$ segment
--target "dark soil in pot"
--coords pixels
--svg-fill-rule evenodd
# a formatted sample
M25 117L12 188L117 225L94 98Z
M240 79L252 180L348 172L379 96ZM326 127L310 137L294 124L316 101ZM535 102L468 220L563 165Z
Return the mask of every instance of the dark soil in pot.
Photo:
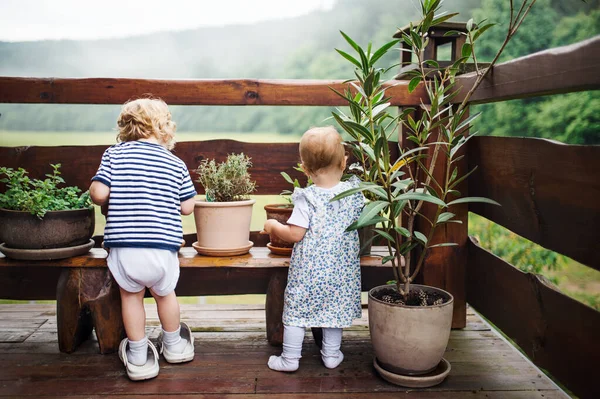
M447 302L450 299L438 291L430 291L422 289L411 289L405 302L404 297L394 288L389 288L383 289L377 292L373 293L373 297L381 301L392 304L396 304L408 306L429 306L440 305Z

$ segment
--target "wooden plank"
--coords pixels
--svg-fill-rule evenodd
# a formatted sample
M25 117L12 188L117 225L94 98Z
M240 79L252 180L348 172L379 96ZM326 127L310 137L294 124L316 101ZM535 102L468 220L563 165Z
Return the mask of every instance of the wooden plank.
M250 269L265 268L284 268L289 267L290 258L286 256L274 255L265 247L253 247L248 254L236 256L216 257L199 255L193 248L184 247L179 250L179 260L181 268L243 268ZM92 248L87 254L64 259L30 261L10 259L0 254L0 268L7 267L33 266L38 267L56 267L67 268L71 267L82 268L93 267L91 268L106 267L107 252L100 248ZM388 270L390 263L382 264L382 256L377 254L384 252L384 247L373 247L373 254L361 257L361 267Z
M466 296L465 277L467 253L468 222L468 204L456 204L446 210L455 214L454 219L463 223L448 223L439 225L435 231L430 244L455 243L457 246L452 246L432 248L427 252L421 272L422 283L426 285L441 288L452 294L454 298L452 328L464 328L466 324ZM430 220L434 220L437 212L437 205L424 202L419 213L428 219L419 216L415 220L415 230L429 236L431 229ZM447 174L446 169L447 157L443 150L438 155L433 175L438 182L443 182ZM456 156L464 155L462 159L453 164L452 168L458 168L460 177L467 172L467 161L464 147ZM466 180L456 187L465 197L469 194ZM437 142L439 132L435 129L428 140L429 143ZM430 168L433 152L429 152L427 157L424 161L425 167ZM421 253L420 247L412 257L413 268L416 266L416 262ZM419 172L421 181L425 181L427 177L421 169ZM416 118L420 118L423 111L420 110ZM402 142L409 142L404 136ZM465 118L469 115L468 109Z
M41 78L0 77L0 103L50 103L73 104L121 104L131 99L150 94L161 98L169 105L286 105L335 106L348 105L346 101L334 93L331 88L343 92L349 85L340 80L278 80L256 79L185 80L134 79L122 78ZM416 105L425 94L424 88L420 87L408 94L408 81L390 81L386 92L394 105Z
M229 153L243 153L249 156L254 160L254 164L250 171L252 178L256 181L258 186L256 194L278 194L291 186L279 175L278 171L285 171L302 182L307 179L293 168L299 160L298 143L247 143L230 140L209 140L211 141L183 142L178 144L172 152L186 163L197 191L203 193L202 188L197 181L196 169L203 159L215 159L219 162L223 162ZM94 146L24 147L0 147L0 158L3 166L15 168L22 167L28 170L31 178L44 178L45 174L50 173L50 164L62 163L61 175L69 185L77 186L84 190L88 188L98 168L103 152L109 146L101 145Z
M560 392L551 390L500 391L496 392L492 391L473 391L468 393L464 392L429 392L417 390L402 392L401 396L396 392L344 393L342 397L339 393L329 393L325 392L304 394L300 393L284 394L279 393L271 394L261 394L259 398L272 399L339 399L343 397L345 399L397 399L400 397L404 399L464 399L467 394L468 398L477 399L482 399L486 398L493 399L565 399L567 396ZM155 399L257 399L257 394L220 394L218 395L197 393L192 395L164 394L144 394L142 398ZM98 399L107 398L110 396L99 394L101 395L69 396L72 399ZM141 399L140 395L118 395L122 399ZM43 395L47 399L64 399L64 396L53 396ZM30 399L30 396L13 396L12 399Z
M342 92L346 86L341 80L260 80L244 79L204 80L166 80L111 78L89 78L75 79L0 77L0 103L56 103L89 104L121 104L130 99L150 93L173 105L309 105L332 106L346 105L345 101L332 92L330 87ZM539 52L497 65L476 91L471 99L475 103L480 103L551 94L596 89L600 86L600 77L596 72L600 64L600 35L582 42ZM391 98L391 104L400 106L419 105L421 98L427 98L422 84L412 93L407 92L408 81L389 81L387 93ZM475 75L460 76L458 87L464 87L463 91L454 101L459 102L474 83Z
M267 292L267 286L272 274L280 270L286 270L289 266L289 258L271 254L267 248L263 247L252 248L249 254L231 257L211 257L198 255L193 248L183 247L179 253L181 272L177 290L179 296L249 294L263 294ZM4 287L0 295L4 299L55 299L59 273L62 268L106 268L106 250L94 247L88 254L66 259L42 261L20 261L0 256L0 283ZM362 289L366 291L389 280L391 275L389 264L381 265L381 256L372 255L361 258ZM374 252L381 252L382 248L374 247Z
M514 99L587 90L594 90L600 88L600 75L597 71L600 67L600 36L596 36L587 40L570 45L546 50L522 57L497 65L482 82L471 98L470 103L487 103ZM469 89L474 84L476 77L473 73L459 76L457 87L464 87L463 91L455 98L453 102L461 102Z
M243 153L253 159L253 165L249 172L257 185L256 195L280 194L284 190L289 190L291 187L278 172L285 171L293 178L297 178L304 185L307 178L301 173L293 169L299 161L298 143L249 143L232 140L209 140L203 141L178 143L172 152L184 161L187 166L196 189L198 193L204 193L203 189L197 181L198 177L196 170L201 161L207 159L214 159L218 162L224 161L229 153ZM67 146L47 147L41 146L19 147L0 147L0 158L3 166L14 168L22 167L28 170L30 178L43 178L51 171L50 164L62 163L61 175L69 185L77 186L84 190L88 189L92 178L96 173L103 153L108 146L104 145L94 146ZM390 143L390 149L394 160L398 154L398 149L396 143Z
M475 203L469 205L469 210L487 218L540 245L568 256L600 271L600 236L597 231L600 221L600 146L583 146L562 144L543 139L500 137L475 137L468 144L469 170L478 165L478 170L469 177L470 195L492 198L503 206L497 206Z
M554 289L539 276L522 272L479 246L473 238L470 240L467 276L467 301L478 311L518 344L535 364L547 370L563 384L580 397L600 397L600 388L596 382L597 374L593 367L588 367L596 359L600 359L600 344L596 336L600 328L600 313Z

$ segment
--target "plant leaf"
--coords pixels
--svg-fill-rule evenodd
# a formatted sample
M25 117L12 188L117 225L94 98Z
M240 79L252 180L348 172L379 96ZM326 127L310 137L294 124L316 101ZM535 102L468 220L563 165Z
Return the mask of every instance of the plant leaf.
M438 223L438 224L446 222L456 215L455 214L450 212L444 212L439 215L437 220L436 223Z
M360 62L353 57L347 53L341 50L338 49L334 49L341 55L346 59L359 68L361 68L361 66Z
M465 203L477 202L482 203L486 203L501 206L499 203L491 199L483 197L464 197L452 201L447 204L448 206L456 204Z
M458 244L456 243L439 243L441 244L437 244L429 246L429 248L441 247L458 246Z
M422 233L418 231L414 231L414 233L413 233L416 239L424 245L428 244L427 243L427 237Z
M409 93L412 93L421 81L421 76L417 76L417 77L412 78L409 83L408 88Z

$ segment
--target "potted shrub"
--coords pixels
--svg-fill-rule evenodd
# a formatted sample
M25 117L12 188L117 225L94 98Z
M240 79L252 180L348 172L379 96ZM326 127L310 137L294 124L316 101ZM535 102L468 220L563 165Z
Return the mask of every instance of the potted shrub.
M255 183L251 178L248 170L252 165L250 158L241 153L228 155L226 161L218 164L213 159L202 161L197 170L199 176L198 181L206 191L206 199L196 201L194 213L197 233L197 241L193 245L197 252L203 255L220 256L242 255L248 252L253 245L249 238L252 210L255 200L248 197L255 189Z
M88 191L82 194L80 189L72 186L58 187L65 183L59 172L61 164L52 165L53 170L52 174L47 174L45 180L31 179L25 169L0 168L0 181L6 185L6 191L0 195L0 250L8 257L27 260L58 259L85 253L94 245L92 238L95 225L95 215Z
M294 207L291 198L292 190L285 190L280 194L287 202L283 204L269 204L264 206L267 219L274 219L285 225L292 214ZM294 244L283 240L279 237L269 235L270 241L267 246L274 254L287 256L291 255ZM295 188L300 188L301 185L298 179L292 179L288 173L284 172L280 172L283 178ZM303 173L300 163L294 169ZM312 184L310 177L307 182L307 186Z
M355 67L356 80L349 83L355 89L336 93L347 100L351 112L347 115L338 110L333 115L337 122L353 139L350 146L363 171L363 181L358 188L339 194L332 201L359 191L370 193L369 201L356 223L349 226L349 230L367 226L376 226L374 232L386 242L389 252L382 262L391 262L396 284L374 287L369 293L369 326L375 354L374 366L387 381L410 387L430 386L441 382L451 369L449 363L442 359L450 334L453 305L453 296L441 289L413 284L414 279L424 265L427 253L434 247L456 245L452 243L434 243L432 239L436 228L446 223L459 222L448 208L456 204L479 201L498 204L486 198L462 197L456 186L474 171L458 170L454 163L461 157L459 150L474 134L467 133L471 123L479 114L468 116L466 106L472 94L496 61L506 44L515 33L535 0L527 2L510 22L505 42L487 70L480 69L475 54L475 42L492 24L476 26L471 19L466 25L466 32L451 32L467 36L462 51L463 57L442 69L436 61L424 59L430 29L457 14L438 14L441 0L425 0L420 2L424 18L403 34L402 39L417 61L416 68L409 72L409 92L421 83L425 86L427 97L417 114L415 109L405 109L396 116L391 116L381 77L387 70L375 67L375 63L399 42L393 40L372 53L370 44L366 51L343 33L344 38L357 53L356 57L340 50L336 50ZM455 75L470 58L475 62L476 81L459 105L450 103L459 90L455 86ZM427 219L430 229L426 234L415 230L415 222L425 201L437 207L435 217ZM388 144L389 136L395 132L401 123L406 132L407 146L399 146L399 158L392 159ZM444 166L442 179L434 172L439 157Z

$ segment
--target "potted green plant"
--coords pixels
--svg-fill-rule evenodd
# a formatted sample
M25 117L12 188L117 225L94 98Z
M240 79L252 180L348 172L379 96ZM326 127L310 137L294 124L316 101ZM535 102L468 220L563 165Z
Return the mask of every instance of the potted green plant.
M412 284L424 265L427 253L434 247L457 245L453 243L433 243L433 234L440 225L457 221L451 207L457 204L476 201L498 204L486 198L462 197L456 186L474 171L457 170L456 163L461 156L459 151L474 133L469 133L470 124L479 114L468 116L466 107L472 94L495 63L506 44L515 33L535 1L525 1L520 11L513 13L505 41L488 69L479 69L475 52L475 41L493 24L475 25L471 19L466 24L466 32L451 32L466 36L461 57L446 67L424 57L429 40L428 35L432 28L457 14L438 14L441 0L422 0L422 19L402 34L402 40L416 59L416 68L408 72L410 79L407 90L412 91L421 83L427 95L419 109L404 109L393 117L389 112L390 105L381 78L387 70L375 67L376 62L400 41L391 41L372 53L370 44L365 50L342 32L343 36L358 55L353 56L341 50L336 50L355 67L356 80L349 82L354 89L336 93L347 100L350 110L348 116L339 110L333 113L334 118L353 139L350 146L363 171L363 181L358 188L339 194L335 200L359 191L370 193L369 201L356 223L349 226L350 230L372 225L375 233L386 242L388 253L383 262L392 262L395 284L373 288L369 293L369 322L372 341L376 357L374 366L384 378L391 382L410 387L430 386L441 382L451 369L449 363L442 359L450 334L454 298L447 292L438 288ZM476 80L460 104L451 103L460 90L456 86L456 75L471 58L475 62ZM427 234L415 230L415 220L422 216L423 203L430 203L436 208L435 217L425 219L430 228ZM406 133L405 147L399 144L399 158L392 159L388 140L401 124ZM438 157L443 163L443 178L435 173Z
M7 257L27 260L58 259L85 253L94 245L92 238L95 225L95 214L88 192L81 193L79 188L71 186L60 186L65 183L60 174L60 164L52 165L53 170L52 174L47 174L45 179L31 179L24 168L14 168L0 167L0 180L6 187L6 191L0 194L0 249Z
M268 204L264 206L267 219L274 219L285 225L290 217L291 217L294 207L291 197L293 191L289 190L284 190L280 195L285 199L286 203L280 204ZM291 255L294 244L281 239L279 237L270 235L270 242L266 245L274 254L287 256ZM283 178L295 188L300 188L301 185L298 179L292 179L288 173L284 172L280 172ZM294 167L295 170L303 173L300 163ZM312 184L310 177L307 182L307 186Z
M206 200L196 200L194 214L197 233L197 241L192 245L201 255L222 256L240 255L247 253L253 245L249 238L252 210L255 200L248 197L255 189L255 182L250 178L249 169L252 165L250 158L242 154L230 154L224 162L217 164L214 159L202 161L197 170L198 176L198 182L205 188Z

